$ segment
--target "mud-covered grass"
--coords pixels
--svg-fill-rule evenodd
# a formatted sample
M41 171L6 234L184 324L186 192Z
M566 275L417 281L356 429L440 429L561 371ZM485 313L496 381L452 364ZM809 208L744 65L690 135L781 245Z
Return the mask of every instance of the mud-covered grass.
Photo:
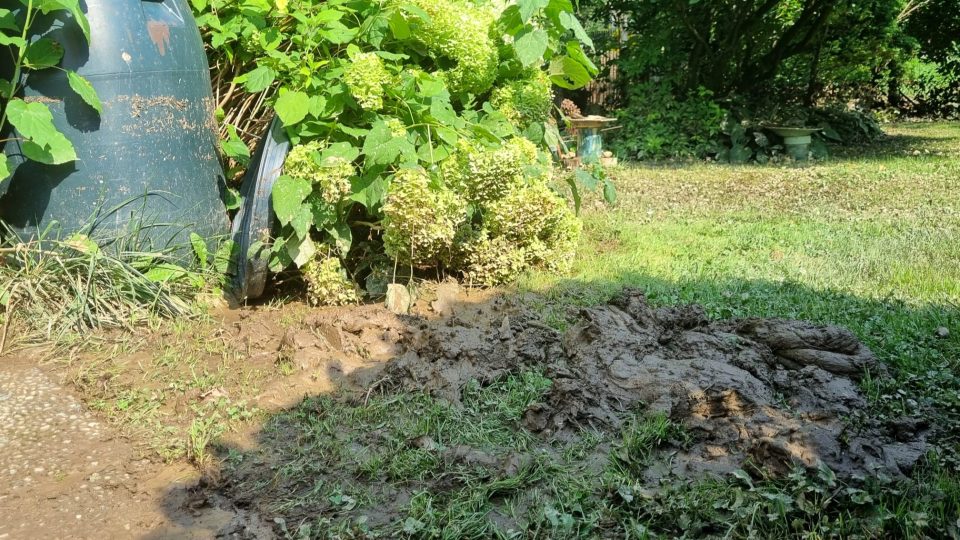
M469 385L457 404L420 392L377 391L312 397L270 418L253 449L220 444L216 449L223 462L223 493L240 506L258 509L290 537L335 538L401 537L418 538L702 538L950 537L959 534L960 340L960 198L954 194L960 179L960 123L889 125L890 139L865 149L841 149L831 161L804 167L734 167L700 164L671 168L627 167L616 172L620 200L612 210L595 205L586 211L586 238L571 276L530 275L516 289L549 327L564 330L576 319L575 309L604 302L627 285L643 288L655 305L701 304L712 319L758 316L804 319L850 327L891 368L891 377L865 377L859 384L870 405L864 415L878 421L917 414L932 422L938 448L904 481L880 475L840 479L827 468L774 475L752 468L715 477L679 478L668 473L674 457L696 442L685 425L639 407L616 431L585 429L571 439L532 434L523 420L524 411L549 393L553 383L542 372L518 371L489 385Z

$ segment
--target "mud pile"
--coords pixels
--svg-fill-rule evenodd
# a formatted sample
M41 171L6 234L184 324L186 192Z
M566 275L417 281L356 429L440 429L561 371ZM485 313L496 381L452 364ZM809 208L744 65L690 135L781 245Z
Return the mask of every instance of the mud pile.
M691 445L677 449L670 466L675 474L721 473L752 465L783 473L798 465L814 468L824 463L841 477L882 473L896 478L906 475L925 452L926 424L909 418L881 423L858 414L867 404L856 383L868 370L876 376L884 371L873 355L848 329L780 319L753 319L710 322L698 306L651 309L641 291L627 290L608 304L581 310L569 330L560 334L523 311L493 308L485 312L457 312L436 320L402 318L382 331L388 335L404 334L390 344L406 349L378 375L398 389L429 392L457 404L465 384L474 378L484 384L521 370L539 370L554 383L543 401L526 409L524 426L546 437L573 438L583 428L616 430L637 410L658 411L684 426L692 436ZM358 335L360 330L344 327L345 333Z

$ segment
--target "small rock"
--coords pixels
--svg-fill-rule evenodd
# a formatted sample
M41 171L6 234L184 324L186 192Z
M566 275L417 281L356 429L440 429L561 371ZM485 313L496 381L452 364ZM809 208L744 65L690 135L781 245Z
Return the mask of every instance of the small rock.
M388 284L385 305L392 312L398 314L408 314L412 303L412 298L409 291L404 285L398 284Z
M944 339L948 337L949 337L950 333L949 329L945 327L941 326L936 329L936 336L939 338Z

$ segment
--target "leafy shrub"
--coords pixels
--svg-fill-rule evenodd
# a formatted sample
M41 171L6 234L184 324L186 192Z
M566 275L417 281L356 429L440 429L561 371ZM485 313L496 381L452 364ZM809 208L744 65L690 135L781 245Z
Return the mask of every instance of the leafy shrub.
M391 183L383 209L384 245L386 254L399 261L416 265L435 265L443 255L451 249L458 226L466 219L466 204L457 194L443 186L431 182L430 174L426 170L409 168L397 171Z
M272 106L295 146L274 188L271 200L283 230L272 246L271 268L278 270L293 264L301 268L312 291L320 291L315 253L339 258L346 269L372 273L383 266L383 256L419 268L443 264L449 271L482 274L481 283L498 283L533 263L559 268L570 255L578 225L560 198L548 199L543 192L550 167L548 157L538 147L549 132L550 83L573 89L586 84L597 70L583 52L581 42L590 43L568 0L494 2L489 0L405 0L336 2L301 0L274 3L230 0L194 0L193 4L216 69L214 81L222 91L225 117L239 122L251 103L264 102ZM494 233L486 223L490 204L529 185L540 202L551 203L557 224L531 239ZM515 254L503 271L483 270L495 266L494 255ZM529 257L526 250L537 246L537 257Z
M491 105L508 119L515 126L522 131L531 124L545 122L549 118L552 107L553 96L550 82L545 73L538 71L529 76L507 82L502 86L493 90L491 97Z
M871 114L857 109L837 108L811 110L808 124L823 128L822 132L826 138L833 142L845 144L859 144L873 142L883 137L884 133L875 117Z
M675 99L671 85L664 83L649 82L633 86L628 90L627 103L616 115L622 128L615 132L611 147L624 158L645 159L659 159L681 157L702 157L717 150L717 141L726 112L714 101L710 92L702 88L681 100Z

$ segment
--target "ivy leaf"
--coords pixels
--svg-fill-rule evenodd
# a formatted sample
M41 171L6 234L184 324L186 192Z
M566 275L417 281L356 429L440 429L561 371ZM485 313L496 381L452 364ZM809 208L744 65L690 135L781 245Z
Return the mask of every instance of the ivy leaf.
M303 92L297 91L289 91L282 94L277 100L274 106L277 114L280 118L284 126L288 126L293 125L303 120L309 112L310 102L309 96Z
M255 69L237 78L236 81L242 83L247 91L253 93L258 93L266 89L272 85L276 78L277 72L273 69L267 66L260 66Z
M70 87L86 103L100 114L103 114L103 106L92 84L86 79L74 71L67 71L68 82Z
M519 0L518 4L522 22L525 23L530 19L532 15L540 9L546 7L550 0Z
M297 215L305 199L312 192L312 187L309 182L303 179L291 177L287 175L281 175L275 183L272 189L272 205L279 221L285 225L290 223Z
M58 64L62 58L64 53L63 47L58 43L51 39L47 38L41 38L29 44L26 50L24 61L24 65L31 69L38 70L52 67Z
M529 67L539 63L542 59L548 45L548 35L543 29L535 29L530 31L526 31L515 40L514 47L517 57L524 67Z

